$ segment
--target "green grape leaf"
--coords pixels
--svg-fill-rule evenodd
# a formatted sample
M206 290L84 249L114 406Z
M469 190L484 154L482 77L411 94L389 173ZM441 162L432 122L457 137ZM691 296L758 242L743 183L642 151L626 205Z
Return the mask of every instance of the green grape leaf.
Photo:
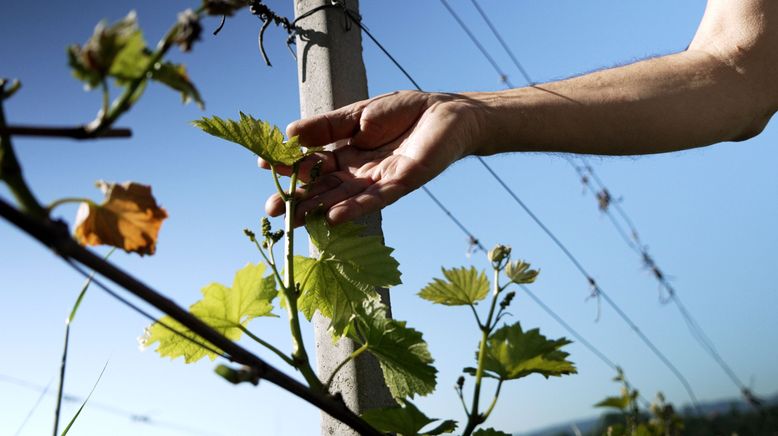
M317 310L331 320L330 327L334 334L341 335L353 316L355 307L360 306L363 300L369 296L377 295L372 286L363 286L357 285L346 279L336 267L335 263L295 255L294 261L296 278L302 277L301 284L302 293L298 300L298 308L309 321Z
M447 305L468 305L475 304L486 297L490 288L490 283L483 271L479 273L474 267L466 268L462 268L446 269L442 269L443 274L447 280L435 279L418 293L420 297L435 303Z
M210 118L204 117L199 120L192 121L194 125L209 134L242 145L271 164L290 166L307 154L301 147L297 138L292 136L286 143L281 132L277 127L240 112L240 121L222 119L216 116ZM311 152L320 148L307 150Z
M202 289L203 298L190 307L190 312L232 341L238 340L242 335L242 328L252 319L263 316L272 316L272 301L277 294L274 275L263 277L266 269L264 264L248 264L236 273L231 288L214 282ZM185 338L171 331L158 322L149 326L141 339L141 347L148 347L159 341L157 352L163 357L177 358L183 356L186 363L192 363L207 356L213 360L217 357L214 353L192 342L188 338L202 342L206 341L166 315L161 322L182 334Z
M476 430L473 434L473 436L512 436L511 434L490 428L485 428L487 429L480 429Z
M368 351L378 360L383 372L385 380L394 398L399 399L407 397L413 398L415 394L424 395L431 393L435 388L437 371L432 364L433 360L420 332L407 326L405 322L387 318L385 306L376 297L364 301L361 308L357 310L348 336L360 345L367 345Z
M86 89L92 89L102 82L114 68L117 58L128 58L137 53L139 42L145 48L145 43L137 23L137 16L133 10L126 17L110 26L102 21L97 25L92 36L83 46L75 44L68 47L68 62L74 77L85 83Z
M495 331L488 337L484 365L484 369L504 380L518 379L534 373L540 374L547 378L551 376L558 376L576 373L575 365L566 359L569 354L559 349L572 342L565 338L550 340L540 334L538 329L534 329L524 332L521 327L520 322L512 325L507 325Z
M394 286L401 284L399 264L391 255L394 250L384 245L381 236L372 235L363 237L364 226L352 223L345 223L334 227L329 225L321 212L307 214L306 227L313 243L320 252L319 259L333 262L338 270L348 279L356 283L380 287Z
M603 408L612 408L617 409L623 411L629 407L630 403L630 398L627 396L621 396L617 397L613 396L610 396L594 405L594 407Z
M382 432L396 434L399 436L433 436L453 432L456 428L456 422L451 420L444 421L432 430L422 432L422 428L438 420L439 419L429 418L416 407L415 405L408 401L400 400L400 405L393 407L366 410L361 416L366 421L372 426Z
M511 281L518 284L529 284L534 282L539 274L539 270L535 270L529 269L530 263L519 260L510 262L506 265L505 270L506 274Z
M122 48L117 54L112 63L107 74L115 79L119 86L126 86L130 82L143 76L147 70L150 60L150 55L147 48L147 44L140 30L137 30L128 36Z
M331 228L321 213L310 213L306 218L306 228L319 253L316 259L298 257L295 261L295 275L302 291L297 305L309 320L317 309L332 320L331 327L335 335L341 335L350 320L365 298L376 295L374 288L393 286L401 283L398 263L391 255L393 249L384 246L380 236L361 236L364 227L349 222Z
M151 71L151 75L152 79L161 83L180 93L183 103L195 102L200 109L204 109L204 103L199 92L188 76L186 69L183 65L166 62L157 64Z

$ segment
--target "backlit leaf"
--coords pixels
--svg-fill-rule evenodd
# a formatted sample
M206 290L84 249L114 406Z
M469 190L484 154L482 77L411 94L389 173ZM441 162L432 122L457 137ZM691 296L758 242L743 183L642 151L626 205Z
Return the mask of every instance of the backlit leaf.
M195 102L200 109L204 109L204 103L199 92L187 75L186 69L183 65L166 62L164 63L158 63L152 70L152 79L166 85L181 94L182 101L185 105L190 102Z
M377 295L372 286L359 286L345 279L332 262L321 261L296 255L294 259L296 277L300 278L302 293L298 301L298 308L309 321L317 310L323 315L331 319L330 327L336 335L340 335L349 323L354 312L354 307L358 307L367 296Z
M399 436L433 436L453 432L456 428L456 422L451 420L444 421L434 428L425 432L421 429L438 420L433 418L429 418L408 401L400 400L400 405L393 407L375 409L367 410L360 416L372 426L382 432L396 434Z
M610 396L601 401L594 405L594 407L603 408L612 408L617 409L623 411L629 407L630 403L630 398L627 396L619 396L621 397Z
M208 118L204 117L193 122L195 126L212 135L241 145L258 155L268 162L274 165L291 165L306 155L295 136L285 143L284 136L277 127L240 112L240 121L225 120L215 116Z
M250 320L263 316L276 316L271 313L273 308L272 301L277 294L274 276L271 274L264 278L265 264L249 264L236 273L233 284L231 288L218 283L211 283L202 289L203 298L190 307L190 312L229 339L234 341L239 339L243 333L241 326L245 327ZM186 363L192 363L206 356L215 359L216 355L185 338L192 338L200 342L205 341L167 315L160 320L186 337L174 333L159 323L155 323L148 327L140 342L143 347L148 347L159 341L157 351L161 356L173 358L184 357Z
M87 42L82 46L75 44L67 47L68 61L74 76L79 80L84 82L88 90L100 84L114 67L114 64L118 57L127 55L123 50L137 51L138 41L145 47L142 36L137 24L137 18L135 12L131 11L126 17L110 26L101 21L96 27L93 34Z
M551 376L558 376L576 373L575 365L566 359L569 354L559 349L572 342L565 338L550 340L540 334L538 329L534 329L524 332L518 322L510 326L506 325L492 333L487 340L487 350L484 365L485 370L504 380L518 379L534 373L540 374L547 378Z
M505 273L512 282L519 284L529 284L534 282L539 274L539 270L534 270L530 269L530 263L519 260L517 261L512 261L507 264L505 268Z
M377 298L365 299L354 318L353 325L349 330L349 337L360 345L367 344L368 350L378 360L383 372L385 380L394 398L399 399L432 393L435 388L437 371L432 365L433 360L420 332L407 326L405 322L387 318L385 306Z
M357 309L368 296L376 296L374 287L387 287L400 283L399 263L391 256L392 249L384 246L380 236L361 236L364 227L352 223L348 223L333 227L329 226L322 215L313 213L306 218L306 227L313 243L320 253L316 259L295 257L295 276L302 290L298 303L299 308L309 320L317 310L332 320L331 327L335 334L340 335Z
M128 252L135 252L141 255L154 254L159 230L163 220L167 218L167 212L159 206L152 195L150 186L129 182L119 184L100 181L96 185L106 194L103 204L81 203L76 219L75 236L80 243L86 245L107 245L121 248Z
M435 279L418 293L419 296L434 303L449 305L467 305L474 304L486 297L490 288L490 284L484 272L478 272L474 267L467 268L441 269L447 281Z

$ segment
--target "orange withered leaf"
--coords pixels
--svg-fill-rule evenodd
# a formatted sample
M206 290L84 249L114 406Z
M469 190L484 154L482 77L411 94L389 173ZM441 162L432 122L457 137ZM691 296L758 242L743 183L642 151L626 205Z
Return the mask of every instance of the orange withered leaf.
M167 216L167 212L159 206L151 193L151 187L133 182L113 183L98 181L97 186L105 193L105 200L102 204L82 203L77 213L75 235L77 240L83 245L109 245L142 255L154 255L158 235L162 222Z

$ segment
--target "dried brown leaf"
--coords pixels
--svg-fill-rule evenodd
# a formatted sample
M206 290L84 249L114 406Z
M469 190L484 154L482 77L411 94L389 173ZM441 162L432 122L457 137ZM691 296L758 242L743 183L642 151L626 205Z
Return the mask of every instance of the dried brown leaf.
M167 218L167 212L158 205L151 193L151 187L133 182L113 183L100 181L96 184L105 194L105 200L102 204L82 203L77 214L75 234L77 240L83 245L109 245L142 255L154 255L159 230L163 220Z

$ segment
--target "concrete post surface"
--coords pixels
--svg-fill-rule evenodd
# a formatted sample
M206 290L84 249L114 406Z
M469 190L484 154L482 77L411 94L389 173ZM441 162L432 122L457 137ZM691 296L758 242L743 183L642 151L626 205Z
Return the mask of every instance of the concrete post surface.
M329 111L368 97L367 80L362 57L361 34L359 28L349 22L341 9L329 8L318 12L300 21L298 25L306 30L305 35L297 38L298 69L301 116L307 117ZM350 364L343 367L335 378L333 384L333 392L340 392L349 408L357 413L373 408L390 406L394 404L377 361L371 355L363 354ZM313 318L315 333L317 364L320 378L325 381L337 365L345 359L357 348L351 340L343 339L334 344L328 330L329 320L318 313ZM321 435L356 435L355 431L322 413ZM295 15L299 16L315 7L330 3L330 0L295 0ZM361 224L367 225L367 234L381 235L381 216L377 213L360 220ZM347 8L358 11L358 0L346 0ZM384 301L388 306L389 300L387 290L379 290ZM316 255L315 247L310 246L311 254Z

